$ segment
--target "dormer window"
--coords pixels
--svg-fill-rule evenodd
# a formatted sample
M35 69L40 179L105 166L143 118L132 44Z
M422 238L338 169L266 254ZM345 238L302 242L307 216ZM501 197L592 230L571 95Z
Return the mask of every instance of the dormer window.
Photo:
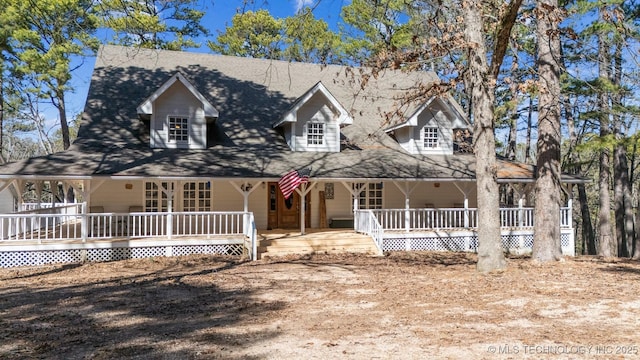
M188 125L188 117L182 117L168 116L168 141L178 143L188 143L189 136Z
M453 129L470 131L471 125L454 106L454 101L447 95L433 97L423 104L417 107L409 117L384 130L389 134L393 134L394 138L402 148L411 154L437 155L439 154L448 155L454 153L454 148Z
M320 81L294 101L291 107L278 121L273 124L273 128L280 128L291 150L296 151L323 152L340 152L341 127L352 124L353 120L345 109Z
M212 130L213 124L220 114L211 104L181 73L176 73L138 106L137 111L141 119L149 121L150 137L150 147L158 148L206 149L208 145L208 135Z
M318 145L323 145L324 143L325 127L324 123L311 122L307 124L307 145L311 146Z
M436 127L425 127L424 130L424 149L438 148L439 146L439 141L438 128Z

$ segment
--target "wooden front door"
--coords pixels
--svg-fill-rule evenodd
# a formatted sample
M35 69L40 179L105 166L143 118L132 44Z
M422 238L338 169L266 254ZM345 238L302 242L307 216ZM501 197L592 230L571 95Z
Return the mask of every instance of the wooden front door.
M268 229L300 229L301 201L301 196L295 191L286 201L279 188L277 183L273 182L268 184ZM310 218L310 194L308 194L306 198L305 226L308 226Z

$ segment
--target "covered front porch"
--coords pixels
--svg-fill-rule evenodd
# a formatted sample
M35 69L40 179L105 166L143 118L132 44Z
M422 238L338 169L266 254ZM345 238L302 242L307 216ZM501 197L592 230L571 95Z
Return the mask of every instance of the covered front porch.
M86 211L87 203L66 205L62 204L0 216L0 267L38 265L61 262L102 261L132 258L210 253L241 256L256 260L265 249L260 246L260 239L272 239L276 237L295 239L301 243L309 242L307 234L312 237L317 250L321 252L322 233L330 229L314 228L303 232L296 230L256 230L253 212L181 212L159 213L136 212L126 213L91 213ZM368 235L377 255L389 251L477 251L477 210L473 208L421 208L417 209L392 209L356 210L352 228L332 231L330 238L349 238L354 233ZM530 253L533 241L533 208L500 208L503 243L507 252L519 254ZM570 207L561 210L562 247L564 255L574 255L574 240Z

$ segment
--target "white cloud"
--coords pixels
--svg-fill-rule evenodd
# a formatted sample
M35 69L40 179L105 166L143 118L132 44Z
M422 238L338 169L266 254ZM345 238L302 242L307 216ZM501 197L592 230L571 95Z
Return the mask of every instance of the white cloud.
M314 0L296 0L295 3L295 8L296 12L300 11L303 8L312 5Z

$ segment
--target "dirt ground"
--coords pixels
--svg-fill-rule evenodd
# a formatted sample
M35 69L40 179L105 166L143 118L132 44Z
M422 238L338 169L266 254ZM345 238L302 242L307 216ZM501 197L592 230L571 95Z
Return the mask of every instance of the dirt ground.
M26 268L0 269L0 359L403 359L511 359L619 358L640 359L640 263L631 261L607 261L588 257L568 258L563 262L539 266L524 258L510 259L507 271L486 275L475 273L475 255L459 253L398 253L386 256L338 255L295 256L249 262L224 257L196 256Z

